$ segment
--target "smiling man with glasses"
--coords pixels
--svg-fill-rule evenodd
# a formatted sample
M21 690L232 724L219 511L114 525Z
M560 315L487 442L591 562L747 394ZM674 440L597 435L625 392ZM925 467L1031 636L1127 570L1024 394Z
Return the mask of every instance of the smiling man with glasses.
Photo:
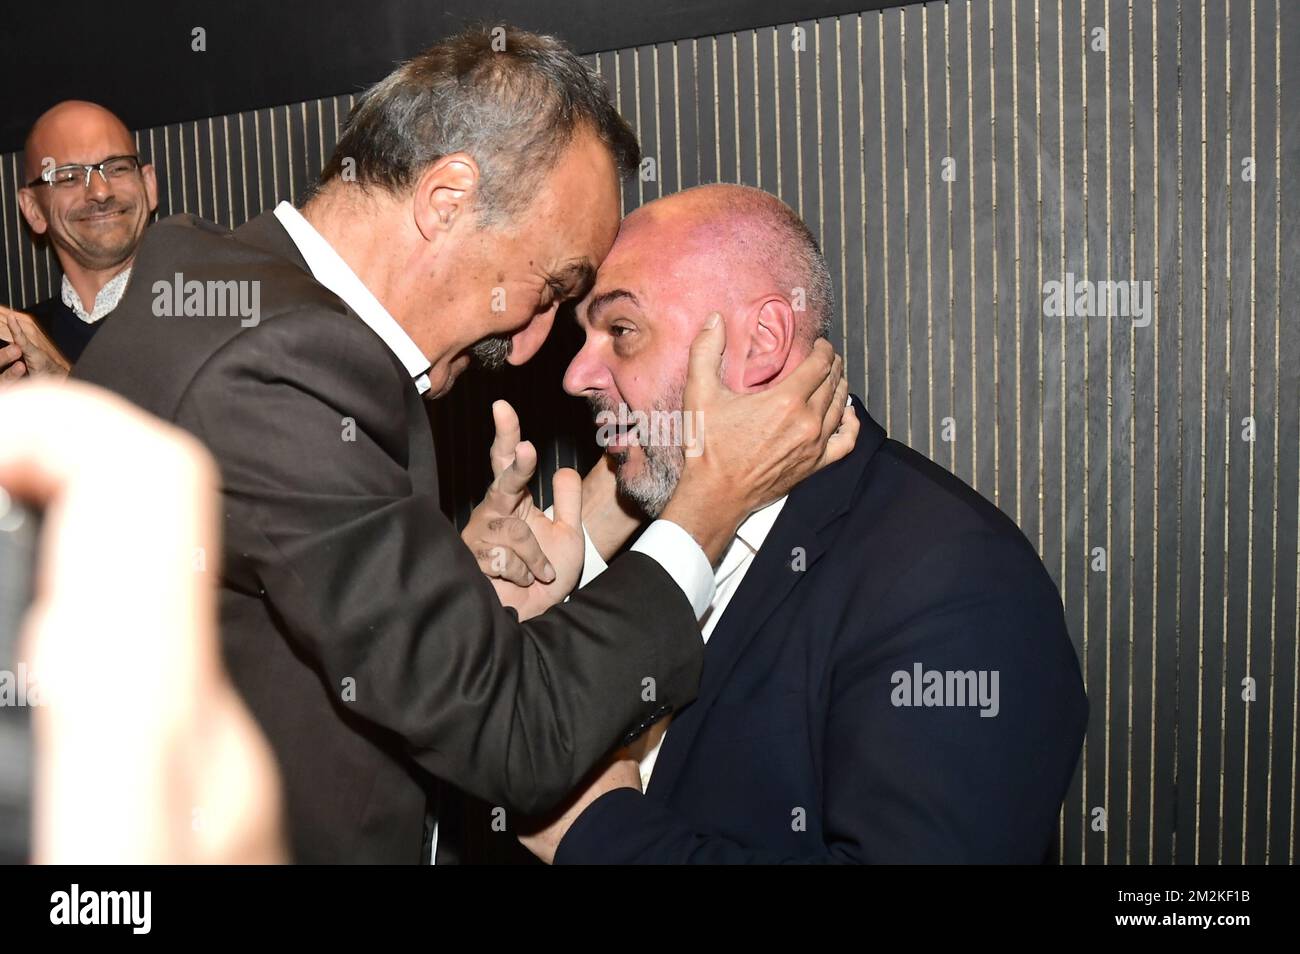
M122 297L140 241L158 200L154 167L140 162L132 135L118 117L98 104L67 100L51 108L36 121L26 141L24 154L26 186L19 191L19 203L24 217L35 236L48 236L63 272L60 293L29 308L30 315L0 307L0 339L13 343L0 349L0 364L5 380L28 375L65 373Z

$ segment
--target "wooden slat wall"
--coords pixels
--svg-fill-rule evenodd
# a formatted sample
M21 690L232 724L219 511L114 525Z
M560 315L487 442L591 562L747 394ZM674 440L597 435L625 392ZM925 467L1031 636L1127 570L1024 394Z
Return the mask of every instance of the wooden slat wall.
M591 56L657 167L655 179L626 186L625 208L706 181L742 182L774 191L801 213L825 246L841 307L835 334L855 389L893 436L928 454L983 492L1022 526L1060 587L1093 707L1082 765L1061 812L1059 858L1068 863L1294 863L1296 850L1298 618L1297 525L1300 467L1300 333L1297 329L1297 188L1281 189L1283 168L1297 164L1298 10L1277 0L953 0ZM301 201L352 102L341 97L139 132L139 150L160 168L162 215L188 210L233 225L285 198ZM559 396L557 380L575 341L569 328L529 368L500 377L470 376L435 412L448 510L462 518L485 483L489 397L511 397L550 467L590 462L585 409ZM1045 317L1043 284L1065 276L1153 282L1157 314L1148 328L1121 319ZM9 302L28 304L53 292L58 275L51 256L33 248L17 221L18 156L0 156L0 222ZM1094 547L1105 548L1107 570L1092 570ZM1255 701L1242 701L1245 678L1256 681ZM1242 439L1245 417L1255 420L1254 442ZM1254 160L1254 183L1241 176L1246 158Z

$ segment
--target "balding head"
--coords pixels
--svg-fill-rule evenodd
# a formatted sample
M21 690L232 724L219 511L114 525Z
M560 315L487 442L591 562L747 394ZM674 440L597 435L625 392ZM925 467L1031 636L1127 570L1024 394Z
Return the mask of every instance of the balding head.
M647 415L681 412L690 345L710 312L720 313L727 328L722 380L735 391L770 388L798 365L828 326L834 297L829 274L816 242L797 215L777 198L754 188L710 184L648 203L625 218L613 247L598 271L596 285L576 311L587 340L565 373L564 385L567 392L588 398L594 411L617 414L620 405ZM621 491L651 516L657 516L675 488L685 456L680 444L645 444L657 434L608 434L607 451L616 464Z
M692 260L713 280L721 278L741 296L752 296L761 292L781 293L790 299L796 313L800 344L806 347L829 331L835 296L830 275L817 241L797 213L777 197L760 189L734 184L708 184L660 198L632 212L624 221L619 241L644 229L653 241L668 244L681 258Z
M21 211L35 235L48 235L63 268L83 298L131 261L158 198L153 168L147 165L114 176L96 173L56 185L40 181L19 191ZM136 146L132 134L115 114L97 104L70 99L47 110L34 124L26 140L24 152L25 179L31 183L47 171L69 165L95 165L113 157L136 157Z
M25 181L31 181L40 175L49 159L55 166L70 163L94 163L112 155L135 154L135 142L130 132L116 115L98 104L77 100L68 100L55 105L39 117L28 134L24 149Z

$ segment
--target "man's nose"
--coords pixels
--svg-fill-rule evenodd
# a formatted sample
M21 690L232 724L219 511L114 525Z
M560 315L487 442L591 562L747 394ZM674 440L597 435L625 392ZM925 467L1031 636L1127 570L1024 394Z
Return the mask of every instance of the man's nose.
M86 197L92 201L103 202L113 197L114 193L113 189L109 184L105 175L98 169L91 169L89 176L89 181L86 187Z
M607 368L591 351L588 347L584 346L573 359L566 370L563 380L563 386L566 393L575 396L583 396L589 392L602 390L610 387L611 379Z

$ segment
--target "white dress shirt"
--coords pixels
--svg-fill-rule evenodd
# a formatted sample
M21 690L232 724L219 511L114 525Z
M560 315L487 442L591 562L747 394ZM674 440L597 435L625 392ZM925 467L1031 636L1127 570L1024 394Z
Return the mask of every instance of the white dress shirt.
M421 395L430 389L429 371L432 363L338 253L291 203L282 201L273 212L304 258L314 278L340 298L369 327L380 337L407 370ZM707 611L714 600L714 575L708 559L701 547L683 528L669 521L657 520L649 526L633 548L658 562L683 591L698 618ZM431 862L436 858L437 826L435 821ZM588 549L594 551L588 540Z
M702 638L707 642L776 521L787 499L783 497L752 514L741 524L723 557L714 576L713 596L706 606L697 612ZM666 733L668 719L651 727L645 740L650 745L639 760L642 791L646 789ZM580 588L606 569L607 565L586 534L585 529L586 553Z
M421 396L429 391L431 386L428 374L432 364L405 331L341 257L295 207L285 200L275 207L274 213L304 257L314 278L344 301L384 342L409 372Z

